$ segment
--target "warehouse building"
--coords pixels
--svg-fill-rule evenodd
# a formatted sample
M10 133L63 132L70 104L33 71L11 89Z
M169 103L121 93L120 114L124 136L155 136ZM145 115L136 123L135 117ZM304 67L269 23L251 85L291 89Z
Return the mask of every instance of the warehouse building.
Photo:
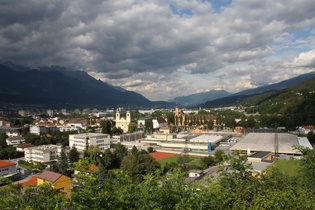
M296 135L285 133L249 133L238 142L229 149L232 151L238 151L240 150L249 155L249 156L254 153L262 151L267 152L273 153L277 152L277 154L282 155L287 155L300 156L302 153L293 147L295 145L300 145L298 138ZM305 138L302 144L305 145Z

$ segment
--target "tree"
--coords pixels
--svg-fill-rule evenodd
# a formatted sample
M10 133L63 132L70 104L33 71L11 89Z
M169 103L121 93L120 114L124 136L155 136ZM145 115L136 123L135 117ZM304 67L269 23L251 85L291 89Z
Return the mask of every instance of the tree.
M102 133L111 134L111 123L109 121L105 120L104 119L101 123Z
M66 176L71 176L71 171L68 170L70 167L68 159L64 148L62 148L58 162L58 169L59 173L60 173Z
M88 158L86 159L88 160L90 164L98 165L99 162L101 157L102 152L100 150L98 146L90 145L92 146L89 146L87 150L84 150L84 158Z
M128 125L128 132L131 133L135 132L137 130L137 126L136 123L132 122Z
M4 131L0 131L0 146L5 147L7 146L6 140L7 136L5 132Z
M146 134L152 134L153 130L153 124L152 120L145 120L144 131Z
M139 173L138 161L135 155L129 154L123 159L123 160L121 164L121 169L127 172L133 177L137 174Z
M114 168L120 168L120 166L123 160L128 153L128 151L126 147L120 143L119 143L115 145L114 150L115 148L113 156L114 158L113 165L114 163Z
M112 131L112 134L115 135L119 135L123 133L123 131L120 127L116 128L118 127L114 127Z
M152 147L148 147L147 150L149 153L153 153L154 152L154 148Z
M209 168L207 167L215 165L215 158L212 156L210 155L206 157L200 159L201 163L201 167L204 169Z
M72 165L75 161L76 163L80 158L80 154L74 145L69 152L69 161Z
M97 177L99 184L99 185L103 185L104 182L107 178L107 171L104 164L102 160L101 160L98 165L98 170Z
M110 149L111 148L109 148L105 150L102 157L103 160L101 161L104 163L104 167L108 170L113 169L114 167L114 159L113 154Z
M215 154L214 155L215 159L215 163L221 163L226 159L227 155L221 150L216 150Z

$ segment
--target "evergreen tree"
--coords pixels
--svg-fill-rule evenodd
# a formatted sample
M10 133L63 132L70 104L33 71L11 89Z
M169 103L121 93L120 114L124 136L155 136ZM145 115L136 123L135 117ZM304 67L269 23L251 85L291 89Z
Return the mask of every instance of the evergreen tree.
M102 133L111 134L111 123L109 121L105 120L101 122Z
M70 166L69 163L66 153L64 148L62 148L60 156L58 163L58 167L59 173L60 173L66 176L70 176L71 174L72 173L68 170Z
M107 178L107 171L103 162L104 161L100 161L98 165L98 169L97 178L100 186L101 184L101 187L104 183L104 182Z
M72 165L75 161L76 163L79 159L80 154L76 148L77 147L73 146L70 151L69 154L69 161Z

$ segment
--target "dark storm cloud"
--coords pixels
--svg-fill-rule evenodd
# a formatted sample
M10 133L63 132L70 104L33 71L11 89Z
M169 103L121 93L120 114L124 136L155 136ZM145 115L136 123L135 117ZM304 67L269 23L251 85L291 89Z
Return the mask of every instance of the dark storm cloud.
M125 0L119 1L87 0L2 0L0 6L0 62L10 61L27 66L48 65L59 65L77 69L82 69L103 76L106 81L111 79L124 86L144 88L157 90L162 86L171 93L171 89L186 90L187 87L175 87L175 85L191 85L191 82L185 82L181 76L188 80L187 74L207 74L240 62L254 63L263 60L274 53L269 45L273 43L276 37L291 30L302 30L315 24L315 2L311 0L294 1L296 0L283 1L239 0L233 1L216 14L210 2L193 0ZM238 74L248 80L252 80L252 84L258 84L252 76L247 76L256 73L242 69ZM170 4L182 11L189 11L192 13L182 15L171 13ZM251 67L255 71L264 71L263 77L268 77L271 71ZM227 69L224 79L229 79L232 71L236 68ZM138 83L133 83L127 79L134 80L139 79ZM163 75L169 79L161 79L159 75ZM310 62L308 66L312 66L314 62ZM179 80L172 84L171 80Z

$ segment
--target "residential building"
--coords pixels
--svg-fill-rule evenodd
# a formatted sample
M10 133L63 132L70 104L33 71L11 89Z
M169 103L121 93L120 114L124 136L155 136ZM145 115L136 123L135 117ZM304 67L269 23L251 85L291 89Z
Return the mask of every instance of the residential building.
M46 133L47 131L46 127L44 126L35 125L31 125L30 128L30 133L40 135L42 133Z
M71 149L74 145L76 147L79 152L83 152L84 150L88 149L89 146L94 145L92 146L97 146L99 147L101 151L103 151L108 148L110 148L110 136L109 134L89 133L82 133L78 134L75 134L69 135L69 145Z
M22 144L21 144L18 146L16 148L17 151L24 152L24 149L30 147L34 147L34 145L30 143L24 143Z
M47 111L47 115L51 117L53 116L54 112L52 109L48 109Z
M17 174L18 173L17 171L16 164L11 162L0 160L0 177L10 177Z
M153 124L153 128L156 129L163 127L165 127L167 124L166 120L162 117L157 117L157 118L152 120Z
M6 141L7 145L10 146L17 146L21 144L25 143L25 138L22 136L13 136L6 139Z
M6 135L10 137L11 136L17 136L21 135L22 131L22 129L20 128L14 128L6 126L2 127L0 127L0 131L2 131L6 133Z
M70 184L71 179L68 177L61 174L50 171L44 170L37 178L37 185L40 185L46 183L44 182L48 182L52 183L52 188L53 188L61 192L65 193L66 198L70 198L71 187Z
M82 129L82 127L76 126L62 126L58 127L59 131L62 132L72 131L76 131L80 132Z
M60 155L62 148L62 146L60 145L55 145L49 144L51 145L44 145L33 147L28 147L24 148L25 160L29 162L39 162L48 163L53 161L57 161Z

